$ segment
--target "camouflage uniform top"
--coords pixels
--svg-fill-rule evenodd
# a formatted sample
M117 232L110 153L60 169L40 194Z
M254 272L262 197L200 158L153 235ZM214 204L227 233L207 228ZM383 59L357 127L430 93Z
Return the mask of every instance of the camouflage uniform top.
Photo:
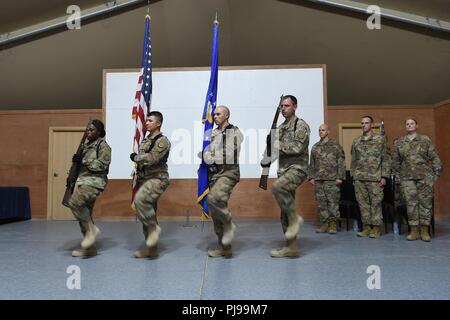
M287 169L296 168L307 174L308 170L309 154L308 146L309 148L310 127L304 120L295 116L291 121L284 121L278 128L278 147L275 141L274 147L275 151L274 158L278 156L279 162L278 175L283 174Z
M204 161L209 165L210 180L214 180L221 176L225 176L239 181L240 177L239 162L240 147L243 140L243 135L239 128L230 124L222 131L218 128L214 129L211 134L211 141L208 149L203 154Z
M398 139L394 147L393 164L394 173L403 180L422 180L428 175L432 175L433 178L440 175L442 171L442 164L440 159L431 140L427 135L418 134L411 140L407 135Z
M319 141L312 147L310 159L309 174L308 179L321 180L338 180L336 179L345 180L345 157L343 149L339 143L331 139L326 139L326 141Z
M83 156L77 182L77 184L88 185L103 191L107 183L107 176L111 159L111 149L103 137L91 142L86 142L83 146L82 156Z
M391 172L391 168L389 148L385 137L378 134L370 134L366 136L363 135L354 139L351 148L351 174L354 180L369 181L380 181L382 177L386 178L390 177Z
M134 160L137 165L137 179L139 184L151 178L165 179L169 179L167 162L169 155L171 144L166 136L157 134L154 133L145 137L139 146L139 152Z

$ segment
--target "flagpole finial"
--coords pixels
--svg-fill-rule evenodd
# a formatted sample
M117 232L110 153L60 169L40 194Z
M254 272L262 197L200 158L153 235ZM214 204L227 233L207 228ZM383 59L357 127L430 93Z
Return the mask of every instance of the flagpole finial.
M218 15L216 11L215 16L214 23L217 24L219 24L218 17Z
M147 14L149 17L150 4L150 0L147 0Z

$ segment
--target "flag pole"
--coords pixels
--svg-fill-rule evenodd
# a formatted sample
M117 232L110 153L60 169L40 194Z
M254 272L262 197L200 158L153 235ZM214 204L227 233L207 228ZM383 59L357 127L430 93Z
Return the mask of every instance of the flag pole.
M145 27L143 49L143 53L141 62L141 66L132 113L132 118L135 122L135 130L133 142L133 153L139 153L139 146L145 137L146 129L146 119L151 107L152 85L151 73L152 71L151 43L150 30L150 20L149 9L145 18ZM132 210L136 213L135 218L136 223L138 219L138 214L134 204L134 195L138 192L139 186L137 182L137 170L138 166L134 162L131 204Z
M202 211L202 217L201 232L203 232L205 223L205 215ZM213 23L214 24L219 24L217 10L215 13L215 17Z
M147 13L145 17L145 20L148 16L149 20L151 20L151 17L149 13L150 0L148 0L147 3ZM132 206L132 208L135 213L136 213L135 216L135 221L137 224L138 220L138 214L133 201ZM135 173L137 169L137 165L135 162L135 171L134 171Z
M202 152L209 147L211 131L214 125L213 116L214 110L216 106L217 94L218 66L218 27L219 23L216 12L213 25L214 25L212 53L211 70L210 77L202 118L202 122L204 125L203 132L203 143ZM209 220L209 211L207 199L207 196L209 192L209 187L208 168L203 158L199 168L198 179L197 201L202 207L202 220L201 229L203 232L205 220Z

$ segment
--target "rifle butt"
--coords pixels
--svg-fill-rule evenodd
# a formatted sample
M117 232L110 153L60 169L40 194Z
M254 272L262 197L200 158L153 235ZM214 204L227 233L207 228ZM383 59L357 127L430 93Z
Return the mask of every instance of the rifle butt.
M70 208L69 203L69 201L73 193L75 185L75 182L70 182L70 181L68 178L67 181L68 179L65 192L63 197L62 204L64 206Z
M268 175L261 175L259 184L259 188L264 189L262 190L267 190L268 179Z
M66 207L70 208L69 203L69 201L72 195L72 192L70 187L68 187L68 189L67 187L62 201L62 205Z

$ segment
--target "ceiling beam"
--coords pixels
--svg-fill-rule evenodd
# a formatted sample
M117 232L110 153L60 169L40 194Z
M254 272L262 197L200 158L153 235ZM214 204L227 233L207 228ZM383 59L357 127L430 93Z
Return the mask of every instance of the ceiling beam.
M27 38L52 30L66 26L67 20L70 15L67 15L20 29L2 34L0 36L0 46L8 43ZM80 11L80 21L96 17L97 16L115 11L129 6L147 2L149 4L150 1L146 0L114 0L116 1L111 1L104 4Z
M450 23L446 21L441 20L429 17L425 17L391 9L384 8L380 8L380 17L393 20L400 21L405 23L412 24L432 29L446 32L450 32ZM367 9L369 6L369 4L362 3L354 1L346 0L306 0L308 1L320 4L327 5L357 12L367 14Z

